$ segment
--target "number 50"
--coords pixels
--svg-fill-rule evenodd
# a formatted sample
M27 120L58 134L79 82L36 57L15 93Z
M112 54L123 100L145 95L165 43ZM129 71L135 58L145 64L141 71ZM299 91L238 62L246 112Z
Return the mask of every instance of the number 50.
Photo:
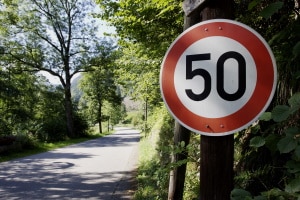
M246 62L244 58L239 52L230 51L225 53L220 56L217 62L216 71L216 87L219 96L225 100L230 101L234 101L240 99L244 94L246 90ZM192 79L196 76L201 76L204 80L204 88L203 92L199 94L195 94L191 89L185 89L186 93L189 98L195 101L201 101L205 99L210 95L211 89L211 76L207 70L199 68L193 70L192 65L192 61L196 61L211 60L211 53L202 54L186 55L186 79L188 80ZM238 88L236 92L231 94L226 92L224 88L224 65L227 59L235 59L238 63Z

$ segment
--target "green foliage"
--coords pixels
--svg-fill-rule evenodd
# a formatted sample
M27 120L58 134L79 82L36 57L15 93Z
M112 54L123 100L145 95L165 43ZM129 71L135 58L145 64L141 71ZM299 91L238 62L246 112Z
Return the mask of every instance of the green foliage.
M288 106L284 105L279 105L275 107L272 112L272 117L275 122L280 122L286 120L289 116L290 110Z
M198 199L199 185L199 176L198 172L199 165L198 161L199 155L199 135L193 135L190 143L186 149L184 142L174 147L173 136L173 132L174 120L163 105L154 110L149 118L149 125L151 128L148 134L146 133L141 142L140 162L138 176L138 180L139 182L137 191L134 199L167 199L168 194L169 172L175 167L188 163L187 167L188 169L186 176L184 199ZM171 163L171 154L180 153L185 153L188 149L189 158L176 163Z
M74 116L74 127L76 131L76 135L79 137L84 137L88 136L90 126L89 125L87 121L83 115L77 112L76 112Z
M65 140L67 136L66 123L64 119L54 118L48 118L43 124L40 132L39 133L38 137L40 140L52 142L57 141L61 141Z
M172 127L167 122L170 118L167 112L164 108L159 108L161 109L156 109L154 113L149 118L149 124L151 128L150 132L144 137L143 137L141 142L140 163L138 173L138 189L135 195L135 199L167 199L167 191L169 176L169 167L166 166L169 164L170 159L169 155L165 155L163 148L167 148L170 143L170 137L167 136L173 133ZM167 124L167 127L163 126ZM163 144L167 146L162 146Z
M34 138L35 137L30 137L29 135L21 134L13 136L0 136L0 156L6 155L11 153L15 153L26 150L27 149L33 149L35 146L37 142Z
M199 191L200 185L199 176L199 163L193 162L188 162L187 164L187 168L185 180L184 193L184 199L189 200L195 200L199 199Z
M16 63L22 68L33 70L43 70L48 72L55 76L60 77L62 82L66 83L67 78L62 75L71 75L71 77L86 67L88 62L94 54L94 50L99 41L95 34L96 30L95 24L91 19L91 11L94 5L91 1L81 1L73 0L65 2L57 0L49 2L45 0L39 1L33 0L13 1L4 1L1 7L1 13L0 18L5 38L1 42L5 47L5 53L7 56L7 61L11 63Z
M297 57L300 55L300 42L297 42L295 46L293 48L293 54L296 58Z
M21 134L17 135L16 134L16 139L15 143L20 145L22 149L23 150L28 149L32 149L37 145L37 141L35 137L31 135Z
M23 72L21 73L17 73L14 68L10 69L1 68L2 75L0 78L1 81L6 82L0 90L0 105L1 107L0 112L1 116L0 125L0 135L12 135L24 138L20 141L25 141L26 138L38 139L41 141L56 141L65 139L67 137L64 101L64 94L62 88L50 86L42 77L35 76L34 74ZM20 146L29 148L31 146L22 143ZM75 125L79 126L81 123L77 120Z
M296 112L300 109L300 101L299 103L300 96L300 92L299 92L297 93L296 93L288 100L289 106L287 105L278 105L272 110L271 115L272 119L276 122L280 122L285 121L288 117Z
M56 142L50 142L38 141L33 137L29 137L26 135L19 135L13 138L16 138L17 143L22 144L22 149L21 147L20 149L21 145L18 145L18 148L10 149L9 152L5 152L2 155L0 151L0 162L8 161L14 159L32 155L52 150L57 148L61 148L70 145L101 137L105 135L96 134L88 135L89 136L82 138L70 139L62 141ZM1 142L1 137L0 140Z
M259 0L250 0L244 1L236 0L236 19L249 25L260 33L270 44L277 61L279 79L276 96L270 107L271 112L266 113L261 117L259 122L247 130L244 135L236 136L237 145L241 150L238 154L239 158L236 162L237 179L237 185L251 192L235 191L236 198L245 199L245 195L249 199L284 199L293 198L294 196L286 192L285 188L293 178L297 178L295 173L290 172L297 169L295 165L299 163L295 159L300 154L298 146L298 134L291 132L288 127L299 127L299 121L297 103L290 103L298 99L287 101L290 95L299 92L299 67L300 60L299 45L300 30L299 21L299 7L294 0L281 1ZM132 92L134 97L139 98L144 102L149 100L152 105L157 105L159 94L153 85L157 84L160 63L166 49L174 38L182 32L183 22L181 11L178 1L167 0L161 1L154 0L140 1L125 0L117 1L99 0L98 3L104 8L100 16L117 27L117 33L119 34L122 53L118 61L121 67L117 70L118 80ZM170 147L167 139L161 141L159 151L163 158L173 151L180 152L184 151L181 145L174 147ZM286 167L287 162L293 160L293 169ZM293 181L290 188L297 188L297 181ZM179 165L183 163L175 163Z
M250 200L252 199L251 197L251 193L249 193L249 192L242 189L234 189L231 193L231 199L234 200L248 200L246 199Z
M104 104L113 107L120 107L122 98L121 99L121 94L119 89L116 85L115 77L114 76L115 62L114 62L117 57L116 47L111 39L110 41L103 40L99 49L99 55L93 59L93 71L90 72L84 75L83 79L81 80L80 87L83 92L82 106L86 111L86 115L89 120L91 124L95 122L101 125L101 121L108 121L103 119L103 114ZM99 132L102 133L102 126L99 126ZM111 113L105 113L110 117Z
M174 124L174 120L168 112L165 107L161 107L157 110L153 116L152 116L155 121L160 120L161 123L159 128L159 132L158 137L159 135L159 139L157 142L157 150L159 154L160 159L160 163L163 165L167 165L171 162L170 157L171 153L175 153L176 149L176 147L173 147L173 134L174 134L173 130ZM179 151L183 148L177 150L178 151ZM180 148L180 147L181 146L177 147Z
M119 1L97 0L97 2L102 9L99 17L115 27L117 32L119 45L122 52L120 57L117 62L119 67L116 71L119 82L126 88L128 96L141 101L146 102L151 106L159 106L161 99L158 82L161 61L164 55L166 50L172 41L182 32L183 22L183 12L181 6L182 1L174 0L148 0L144 1L140 0L123 0Z
M115 70L118 82L118 83L123 86L126 90L127 95L137 100L145 102L147 101L148 105L154 105L158 104L161 100L158 83L159 71L161 57L157 58L150 54L148 49L144 49L140 43L128 43L122 42L122 53L120 57L116 60L118 68Z
M299 128L299 93L300 89L299 76L299 37L300 39L299 6L292 0L285 1L255 0L249 1L236 1L238 6L236 8L238 20L249 25L260 33L269 43L276 58L278 74L278 83L275 97L270 106L268 111L260 117L260 121L249 128L242 134L236 135L236 148L237 156L235 165L236 175L235 179L236 187L241 189L235 189L232 193L233 199L297 199L299 196L298 188L299 168Z
M34 72L43 71L57 77L60 81L65 93L65 113L69 137L75 137L76 133L73 120L74 118L71 91L71 80L74 75L78 73L90 70L94 59L99 54L99 39L96 34L96 29L95 20L91 18L91 13L94 8L94 1L88 1L74 0L66 1L54 0L50 2L46 0L39 1L35 0L27 0L21 1L19 0L9 1L4 0L1 5L0 23L1 45L5 49L1 61L7 65L13 65L19 72L28 71Z
M42 141L59 141L63 140L67 137L66 122L65 116L64 97L63 89L60 87L46 87L40 90L39 95L40 101L36 103L37 112L35 117L38 124L38 128L34 133L37 138Z
M297 6L293 0L285 1L276 1L276 2L268 0L263 1L261 0L255 0L247 1L237 1L236 11L237 19L242 22L249 25L256 30L270 43L276 58L279 71L283 70L287 72L292 69L293 72L297 71L297 67L298 65L293 54L290 53L290 49L297 45L299 37L299 27L298 10ZM280 81L289 73L279 73L280 76L284 76L280 80ZM292 65L295 63L297 65ZM290 77L289 81L292 79Z
M299 93L295 93L288 101L290 106L276 106L271 113L273 114L270 120L274 120L276 122L275 127L270 125L269 131L283 129L282 134L278 137L270 135L262 136L257 136L253 137L250 141L250 147L251 147L257 150L264 148L277 157L272 157L274 166L265 166L269 169L273 167L281 168L281 175L277 174L274 174L270 177L276 176L280 177L279 181L280 185L270 185L266 186L267 191L260 191L262 195L258 196L252 197L249 192L245 192L242 190L237 189L232 192L233 199L240 199L244 198L253 199L283 199L292 199L300 196L300 179L299 175L300 169L300 126L299 122L293 122L294 118L298 119L300 109L299 104L300 97ZM283 116L278 111L278 107L286 107L285 112L289 114L282 119L278 115ZM271 148L267 145L271 143L276 144L276 148ZM264 180L266 185L266 179L262 179ZM290 126L286 124L291 123ZM278 162L278 161L282 160L279 164ZM275 159L279 159L277 162ZM263 172L264 175L267 172ZM281 156L278 155L279 152ZM277 163L274 163L275 160ZM244 178L247 180L248 178Z
M264 145L265 145L265 138L264 138L260 136L257 136L253 137L250 141L250 147L258 148Z
M269 18L276 13L283 7L284 3L280 1L275 2L270 4L261 11L260 15L265 18L267 19Z
M297 141L292 137L288 136L283 138L278 142L277 147L278 145L278 151L279 149L280 153L288 153L295 149L297 145Z
M144 115L143 113L138 111L139 112L132 112L128 113L126 118L125 119L126 122L133 125L135 127L137 127L142 128L144 121Z
M28 73L20 74L15 73L14 69L8 68L0 67L0 72L2 76L0 78L0 82L4 83L0 88L0 113L1 117L0 122L0 135L13 135L20 134L20 131L25 127L29 129L34 124L34 120L35 106L38 99L38 92L39 88L36 84L40 81L32 74Z
M182 32L183 22L183 12L181 6L181 1L175 0L148 0L144 1L140 0L124 0L111 2L107 0L96 0L102 9L102 13L100 13L100 17L108 22L115 27L118 35L122 40L128 40L137 42L142 44L144 49L149 49L148 54L157 53L161 56L164 55L165 50L177 35Z

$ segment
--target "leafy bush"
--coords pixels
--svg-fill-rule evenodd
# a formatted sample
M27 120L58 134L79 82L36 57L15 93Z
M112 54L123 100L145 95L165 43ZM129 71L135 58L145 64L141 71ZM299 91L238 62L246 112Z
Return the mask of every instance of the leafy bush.
M40 139L42 141L46 141L50 142L59 141L65 140L67 136L67 129L66 122L64 119L54 118L48 118L42 125L41 129L38 133L38 139Z
M64 120L64 115L60 116L57 116L57 118L53 117L49 118L42 123L41 128L38 132L38 139L42 141L46 141L50 142L61 141L65 140L67 137L67 126L65 118ZM89 126L88 122L84 119L84 117L77 113L75 113L74 116L74 128L76 132L76 136L79 137L84 137L88 135Z
M135 199L139 200L140 199L167 199L168 191L168 184L170 168L168 166L170 158L170 155L165 153L167 152L163 150L163 147L168 146L169 142L167 142L173 139L169 137L173 132L172 128L168 122L170 118L165 108L162 107L155 110L149 118L148 122L151 129L142 139L140 143L141 148L140 157L140 161L138 173L138 190L135 195ZM164 126L167 122L168 126Z
M85 120L84 116L80 115L79 113L75 113L74 120L74 126L76 133L77 136L80 137L86 137L88 135L89 125L87 120Z
M249 25L261 33L264 38L269 41L271 47L276 58L278 73L278 81L276 95L272 103L269 108L271 112L266 112L260 119L260 121L249 128L242 134L236 135L236 160L235 167L236 175L235 179L237 188L232 193L232 199L300 199L300 146L299 134L300 132L300 115L299 111L300 105L299 85L300 79L299 73L300 49L299 36L300 38L299 9L299 5L293 1L263 1L251 0L249 1L240 1L239 6L239 20Z
M188 144L189 157L188 159L177 163L171 163L171 154L186 151L183 147L186 145L182 144L178 146L174 146L173 136L174 134L174 120L163 105L159 108L155 109L148 121L151 128L150 132L142 139L141 144L140 160L138 180L139 184L138 190L135 196L135 199L167 199L168 195L169 176L170 172L174 167L179 166L188 162L188 171L186 177L184 196L185 199L197 199L199 191L199 165L198 161L199 153L199 135L193 135L189 146Z
M3 119L1 117L0 122L0 135L10 135L12 133L12 129L9 125L9 123L8 123Z
M13 136L1 136L0 139L0 146L9 145L13 144L14 141L15 143L16 138Z
M271 124L262 134L258 123L252 130L256 134L249 141L249 147L239 161L237 168L239 173L236 179L239 184L243 189L235 189L232 193L232 200L245 199L295 199L300 198L300 123L300 111L300 93L295 93L288 101L289 105L278 105L270 112L266 112L260 119ZM240 162L244 164L242 166L238 166Z
M35 138L25 134L17 134L19 135L1 136L0 139L0 154L5 154L15 152L19 152L24 149L31 149L35 147L36 146L36 142Z
M198 165L194 162L188 162L187 167L186 175L185 179L184 198L184 199L189 200L198 200L199 198L199 189L200 187L199 174L200 176L199 171Z
M136 111L131 112L127 113L127 115L124 121L122 122L125 124L131 124L135 127L142 127L144 124L144 117L142 112Z
M27 134L18 134L16 137L16 143L20 144L23 150L24 149L32 149L36 147L37 146L37 142L35 137L33 135Z

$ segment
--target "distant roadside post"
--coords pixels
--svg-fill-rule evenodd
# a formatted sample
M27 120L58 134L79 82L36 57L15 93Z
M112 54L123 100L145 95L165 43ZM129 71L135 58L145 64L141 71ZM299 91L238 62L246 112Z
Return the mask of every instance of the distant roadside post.
M248 127L266 110L273 97L275 89L277 76L276 65L273 54L267 43L256 31L245 25L232 20L222 19L208 20L214 18L230 18L232 11L232 0L216 1L185 0L183 4L187 20L195 23L199 19L205 20L193 26L184 31L171 45L165 55L162 65L160 77L161 92L165 103L169 111L180 124L191 131L201 134L200 196L201 200L230 200L230 193L233 188L233 133ZM174 197L173 199L181 199L182 197Z

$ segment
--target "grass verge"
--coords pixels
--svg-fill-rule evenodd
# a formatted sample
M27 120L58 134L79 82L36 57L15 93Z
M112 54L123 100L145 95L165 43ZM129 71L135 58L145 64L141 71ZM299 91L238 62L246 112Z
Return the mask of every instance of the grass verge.
M156 157L156 154L155 145L153 145L153 142L150 137L143 137L141 141L140 140L139 166L137 179L138 181L138 189L135 194L134 196L134 200L140 200L155 199L158 195L156 175L155 173L159 167L158 165L158 161Z

